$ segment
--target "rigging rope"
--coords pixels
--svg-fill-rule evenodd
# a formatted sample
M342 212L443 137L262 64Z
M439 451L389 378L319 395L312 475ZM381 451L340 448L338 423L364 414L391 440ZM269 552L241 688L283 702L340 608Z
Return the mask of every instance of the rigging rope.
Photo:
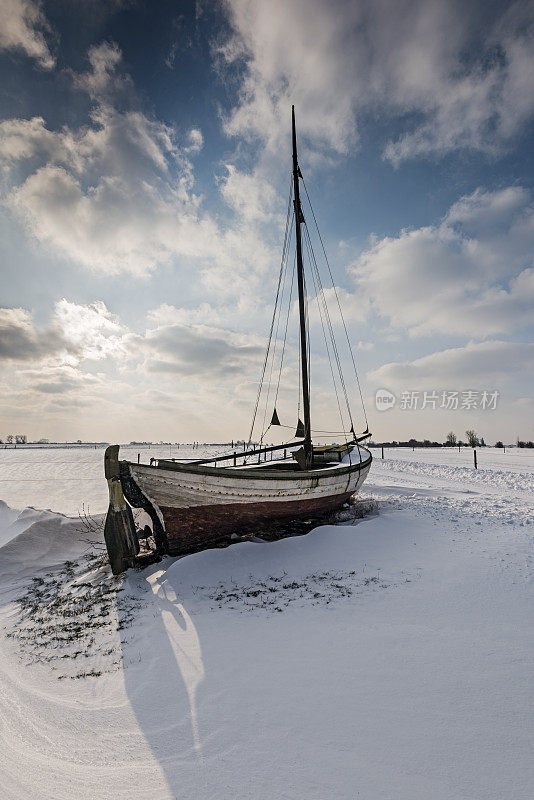
M344 425L340 402L332 364L328 342L323 319L323 312L321 308L321 304L319 298L319 293L313 269L312 270L312 278L314 285L319 314L327 356L331 373L340 419L341 425L343 429L343 435L346 442L346 433L344 429ZM308 254L310 260L310 264L314 264L311 253L311 244L309 234L306 227L305 243Z
M315 272L319 288L317 298L321 297L326 321L330 337L333 352L341 385L343 390L344 397L348 415L352 427L353 425L349 400L341 365L341 361L335 338L322 283L319 270L311 242L309 232L306 225L306 234L308 238L310 253L310 260L312 268L312 275L314 270Z
M249 445L252 440L252 436L265 375L271 344L276 315L278 306L278 300L280 292L280 288L285 265L287 250L289 225L291 213L292 187L290 183L290 188L286 221L284 241L280 270L273 313L266 352L256 399L249 437Z
M276 358L276 354L278 343L278 334L282 312L287 273L287 252L284 263L284 273L282 285L282 291L280 297L280 302L278 306L278 315L274 337L274 342L271 359L269 377L267 387L267 392L264 409L263 419L261 429L263 431L260 438L260 443L262 443L263 439L269 428L265 429L265 425L269 404L269 399L271 392L271 385L274 365ZM292 214L288 235L288 241L290 241L291 233L293 226L293 216ZM284 348L285 346L285 337L284 339Z
M293 229L294 215L292 211L293 181L290 186L283 247L274 308L270 328L268 342L255 404L249 438L251 442L268 366L270 360L267 388L260 443L272 426L272 422L265 428L278 347L278 338L282 317L282 313L288 275L288 267L291 233ZM302 219L304 234L303 238L310 263L311 272L327 356L335 392L342 431L312 431L316 434L343 434L347 443L347 433L343 416L335 372L339 374L339 379L352 432L354 428L347 389L341 366L341 361L319 268L313 248L310 232L304 219ZM302 178L306 196L328 270L332 287L339 311L357 383L367 430L368 422L355 360L338 293L306 185ZM283 340L281 345L280 362L274 400L275 410L278 399L287 340L288 327L294 288L296 254L293 266ZM307 332L306 341L306 351L310 365L310 344L309 313L306 288L306 278L304 274L304 314ZM298 406L297 415L300 420L302 386L302 377L301 350L298 346ZM310 390L310 370L308 370L308 393ZM291 426L279 425L284 429ZM337 368L334 372L333 360Z
M291 305L293 293L294 281L296 270L296 252L293 267L291 283L285 327L283 344L282 347L280 365L277 382L274 404L275 408L277 403L284 358L287 335L289 319L291 311Z
M304 179L302 177L302 182L304 186L305 192L312 215L327 266L336 299L348 345L351 358L356 378L367 430L368 430L368 422L360 383L357 369L353 352L343 314L337 291L323 241L319 229L313 208Z

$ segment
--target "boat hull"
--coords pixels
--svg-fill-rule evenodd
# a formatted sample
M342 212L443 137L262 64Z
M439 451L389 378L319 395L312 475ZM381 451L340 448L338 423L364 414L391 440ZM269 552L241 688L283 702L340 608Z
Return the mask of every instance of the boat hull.
M161 507L170 553L175 554L195 550L224 539L233 534L250 534L259 535L273 522L316 515L338 508L348 501L353 494L349 492L329 498L275 502L236 503L185 508Z
M217 544L228 539L233 534L259 535L272 521L304 518L340 508L360 488L370 468L371 456L365 462L349 465L337 465L333 468L286 475L275 471L249 471L180 465L165 468L122 462L121 474L125 495L131 504L153 510L163 530L164 550L173 555L187 553Z

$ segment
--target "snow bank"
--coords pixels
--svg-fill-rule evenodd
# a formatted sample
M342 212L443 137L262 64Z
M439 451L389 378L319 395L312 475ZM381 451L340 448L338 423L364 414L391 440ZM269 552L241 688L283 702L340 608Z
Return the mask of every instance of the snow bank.
M355 796L373 800L531 800L534 775L531 745L534 729L530 712L534 575L532 512L534 485L532 467L487 460L477 474L448 454L406 454L376 460L364 489L371 514L360 519L346 515L345 524L322 526L306 536L269 543L247 542L178 559L167 558L141 572L130 571L121 589L99 606L101 617L67 653L49 647L50 662L33 663L12 638L2 642L0 711L2 792L10 800L69 797L108 800L195 798L202 800L354 800ZM60 594L72 591L75 599L107 583L101 568L83 567L83 540L78 520L30 509L20 514L0 504L0 529L6 543L0 550L0 623L5 635L21 617L14 599L37 572L52 586L66 573L61 561L75 560ZM44 593L53 627L60 622L55 596Z
M59 565L69 559L79 558L81 553L88 548L87 535L78 519L69 518L59 514L27 508L20 512L11 510L3 502L0 508L0 541L4 541L0 549L0 583L7 589L10 580L34 576Z

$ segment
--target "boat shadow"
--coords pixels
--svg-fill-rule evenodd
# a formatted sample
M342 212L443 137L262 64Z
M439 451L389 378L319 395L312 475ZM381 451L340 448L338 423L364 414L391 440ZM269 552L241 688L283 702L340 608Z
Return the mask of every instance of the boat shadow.
M169 569L177 561L172 557L139 571L129 570L124 587L126 594L142 598L144 606L134 624L130 625L131 611L118 609L124 684L130 706L145 741L161 771L171 797L183 796L185 775L197 774L196 786L206 786L210 781L208 765L204 758L203 747L214 732L202 735L198 707L199 695L208 691L208 660L213 668L219 656L209 648L210 636L200 630L203 615L192 615L189 603L179 595ZM304 535L320 525L353 525L365 516L375 513L369 504L356 503L337 511L271 525L269 529L246 532L232 543L254 538L268 541Z
M127 576L125 590L147 600L138 625L121 624L130 612L119 610L119 628L121 636L122 668L126 693L139 727L163 775L171 797L179 797L183 790L183 771L190 772L194 763L200 773L203 769L202 743L199 731L197 708L197 694L205 676L201 644L197 630L190 615L166 577L166 570L158 564Z

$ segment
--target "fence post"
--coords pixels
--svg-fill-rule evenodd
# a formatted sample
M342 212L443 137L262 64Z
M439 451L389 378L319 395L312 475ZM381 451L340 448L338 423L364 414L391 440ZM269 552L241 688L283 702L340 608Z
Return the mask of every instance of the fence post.
M474 449L474 468L477 469L477 456L476 449Z
M139 465L140 461L140 453L138 453L137 456L137 462Z
M382 459L384 459L384 448L382 445L381 452L382 450L381 455Z
M233 465L235 468L236 464L236 454L234 451L233 456Z

